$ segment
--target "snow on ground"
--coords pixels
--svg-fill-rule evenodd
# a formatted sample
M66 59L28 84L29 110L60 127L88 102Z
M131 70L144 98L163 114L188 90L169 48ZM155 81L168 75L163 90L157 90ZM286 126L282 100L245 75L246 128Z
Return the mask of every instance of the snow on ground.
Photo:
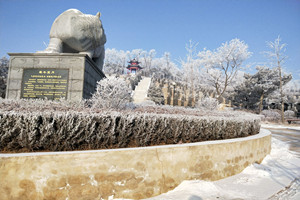
M300 130L300 123L299 125L293 124L294 125L289 125L273 124L261 123L261 127L264 128L279 129L285 129L296 130Z
M188 181L184 181L175 189L169 192L153 198L148 199L155 200L190 200L223 199L246 199L256 200L272 198L273 199L289 199L293 200L300 199L300 159L294 154L288 150L288 144L272 137L272 149L270 155L266 156L266 157L261 164L253 164L246 168L242 173L217 181L211 182L198 180Z

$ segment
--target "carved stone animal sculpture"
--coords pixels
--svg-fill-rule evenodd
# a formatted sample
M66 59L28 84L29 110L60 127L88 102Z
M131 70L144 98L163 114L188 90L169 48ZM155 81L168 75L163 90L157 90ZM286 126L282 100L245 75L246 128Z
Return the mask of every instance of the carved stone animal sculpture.
M40 51L36 53L79 53L86 54L94 60L100 70L102 70L104 59L105 54L104 45L106 42L106 38L100 17L100 11L95 15L84 14L78 10L74 9L69 9L64 12L57 17L52 25L50 32L50 41L48 47L44 51Z

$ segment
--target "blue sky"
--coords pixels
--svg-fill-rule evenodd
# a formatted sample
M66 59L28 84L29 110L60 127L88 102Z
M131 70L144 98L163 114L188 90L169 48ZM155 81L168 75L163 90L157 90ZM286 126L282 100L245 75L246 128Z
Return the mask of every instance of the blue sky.
M54 20L59 14L68 9L75 8L87 14L96 14L99 10L102 14L101 18L107 35L106 48L115 48L121 50L143 49L148 50L153 49L157 50L157 56L161 56L166 51L171 53L171 57L175 61L186 56L185 44L190 40L199 43L198 50L205 48L212 50L218 47L224 42L229 41L234 38L238 38L246 42L253 55L245 64L252 64L253 66L267 62L267 58L260 53L267 50L266 41L274 41L280 35L283 42L287 44L287 51L288 59L285 64L285 70L293 74L295 79L300 79L300 0L0 0L0 57L7 56L6 52L34 52L45 48L45 43L49 43L49 31Z

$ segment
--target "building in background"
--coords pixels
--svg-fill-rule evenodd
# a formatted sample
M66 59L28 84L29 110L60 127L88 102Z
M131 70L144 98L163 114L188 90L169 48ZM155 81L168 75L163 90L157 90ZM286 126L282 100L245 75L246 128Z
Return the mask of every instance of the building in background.
M126 67L128 70L128 72L126 73L131 74L136 74L137 72L138 71L142 69L143 69L139 64L141 63L135 59L132 59L134 60L130 60L128 63L130 64Z

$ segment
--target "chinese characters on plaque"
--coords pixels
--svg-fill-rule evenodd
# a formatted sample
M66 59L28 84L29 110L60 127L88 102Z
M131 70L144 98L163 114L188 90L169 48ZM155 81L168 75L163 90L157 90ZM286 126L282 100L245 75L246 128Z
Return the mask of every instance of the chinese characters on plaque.
M67 98L69 71L68 69L47 69L24 69L23 76L21 92L21 98L45 98L53 100L62 98L66 99Z

